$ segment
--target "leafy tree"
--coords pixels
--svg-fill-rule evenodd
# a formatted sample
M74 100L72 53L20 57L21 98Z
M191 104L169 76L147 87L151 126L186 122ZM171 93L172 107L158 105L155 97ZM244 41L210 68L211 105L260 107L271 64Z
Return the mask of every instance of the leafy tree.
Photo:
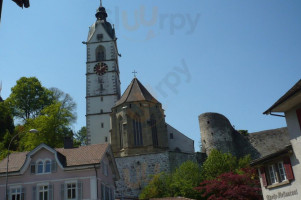
M85 126L83 126L75 135L75 140L78 141L81 146L84 146L88 144L87 137L87 131Z
M203 163L201 175L202 176L202 180L212 180L219 176L220 175L226 172L231 172L237 171L241 168L247 167L249 165L250 161L250 156L248 155L238 160L237 158L229 153L221 153L220 151L213 149L204 163Z
M7 104L5 101L0 102L0 140L1 142L4 136L7 132L7 131L11 134L12 134L14 130L14 126L13 117Z
M140 199L146 199L164 197L168 197L172 196L170 189L171 180L171 176L169 174L163 173L158 174L154 175L146 187L145 186L139 196Z
M236 199L245 200L261 200L262 198L260 184L257 174L256 170L252 168L243 168L241 175L233 172L227 172L220 175L215 179L211 180L207 180L202 182L199 187L196 188L196 190L203 194L202 196L209 200L221 200L225 199L230 200L238 200Z
M193 189L198 186L201 181L200 168L196 162L188 161L184 163L171 174L167 174L163 173L155 175L151 180L147 186L143 189L139 197L141 199L145 199L163 197L175 197L179 196L196 199L200 199L201 197L199 192Z
M17 82L17 84L11 89L11 93L7 101L8 101L13 112L14 116L24 120L37 117L44 108L52 103L52 92L42 86L39 80L35 77L21 77Z
M72 136L72 132L69 127L75 119L73 115L68 109L64 109L61 102L57 102L46 107L42 110L40 115L34 119L28 119L25 124L26 132L21 139L20 144L22 150L31 150L40 144L44 143L52 147L63 147L63 141L65 136ZM28 131L32 128L38 129L38 133L31 133Z
M172 180L170 185L171 189L169 190L173 191L173 196L180 196L189 198L196 199L200 196L199 195L194 188L199 185L199 184L201 180L201 169L197 163L190 161L186 161L178 168L175 171L172 175Z

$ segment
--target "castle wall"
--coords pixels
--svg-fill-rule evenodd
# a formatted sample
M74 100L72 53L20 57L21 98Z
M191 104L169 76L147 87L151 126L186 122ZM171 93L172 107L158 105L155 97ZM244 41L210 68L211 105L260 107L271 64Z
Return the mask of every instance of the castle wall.
M204 113L199 116L199 122L201 134L202 152L206 153L208 156L212 149L217 149L222 152L225 153L230 153L234 155L236 155L236 153L233 141L232 134L234 130L228 119L224 116L220 114L216 113Z

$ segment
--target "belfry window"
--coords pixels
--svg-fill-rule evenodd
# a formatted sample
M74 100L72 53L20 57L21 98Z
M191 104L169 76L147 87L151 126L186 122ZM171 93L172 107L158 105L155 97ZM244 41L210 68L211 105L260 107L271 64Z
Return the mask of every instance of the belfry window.
M133 121L134 138L134 146L141 146L143 145L142 130L141 121L139 117L136 117Z
M155 121L154 117L151 117L151 121L150 119L151 125L150 123L151 127L152 133L153 146L157 147L158 145L158 137L156 123L156 119Z
M119 120L119 133L120 145L120 149L124 148L123 147L123 122L122 124L123 121L121 117Z
M98 46L96 49L95 53L96 61L101 61L105 60L105 48L102 46Z

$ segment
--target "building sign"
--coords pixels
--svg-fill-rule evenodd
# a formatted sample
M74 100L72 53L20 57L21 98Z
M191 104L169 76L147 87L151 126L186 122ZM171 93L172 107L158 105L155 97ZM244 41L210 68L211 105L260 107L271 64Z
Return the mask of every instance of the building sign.
M298 193L297 189L292 191L286 192L278 192L278 194L268 195L266 197L267 200L273 200L280 199L292 196L298 195Z

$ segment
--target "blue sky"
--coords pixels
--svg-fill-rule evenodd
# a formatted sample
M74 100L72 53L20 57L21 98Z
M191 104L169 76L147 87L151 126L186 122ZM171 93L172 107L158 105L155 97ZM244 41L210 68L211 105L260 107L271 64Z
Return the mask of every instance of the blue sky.
M286 126L284 118L263 115L262 112L268 108L300 79L301 65L301 2L296 0L243 1L225 0L216 0L206 1L200 0L178 1L115 0L103 2L109 14L109 21L115 25L119 51L122 55L119 62L122 93L133 78L132 70L138 71L137 77L154 95L162 103L166 113L166 121L195 141L196 150L199 150L200 132L198 124L198 115L207 112L217 112L226 116L237 129L245 129L253 132ZM86 40L89 27L96 21L94 15L100 1L86 1L82 0L62 1L55 0L51 1L31 0L31 7L22 10L10 0L4 0L2 19L0 26L0 78L3 84L1 96L6 99L16 82L22 76L36 76L45 87L56 87L70 94L77 103L78 121L73 125L74 131L85 125L85 74L86 48L81 42Z

